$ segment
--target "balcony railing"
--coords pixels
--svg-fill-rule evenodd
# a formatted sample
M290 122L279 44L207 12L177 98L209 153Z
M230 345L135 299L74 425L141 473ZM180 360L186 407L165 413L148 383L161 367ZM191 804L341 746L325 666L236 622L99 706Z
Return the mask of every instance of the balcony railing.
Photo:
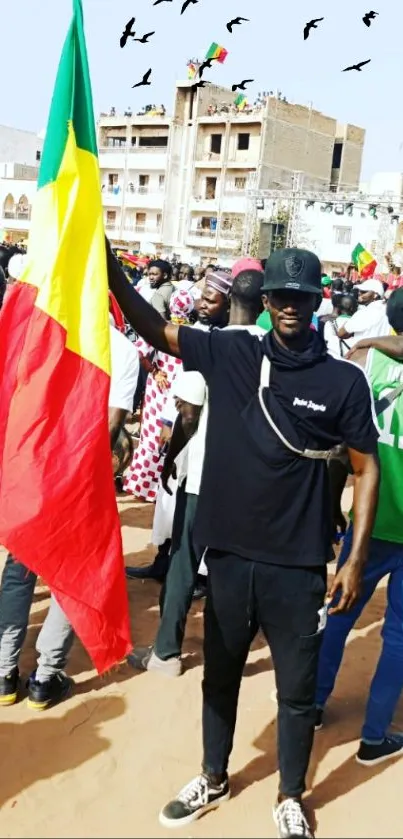
M141 186L137 187L129 184L127 188L127 192L134 195L136 194L147 195L145 194L154 195L158 195L163 193L165 188L163 186L159 187L149 186Z
M128 144L122 146L105 146L103 145L99 146L99 152L104 153L121 153L123 154L128 153L133 154L138 152L145 153L154 153L167 154L168 148L167 146L161 146L157 145L153 146L138 146L136 145L132 146Z
M218 193L215 195L203 195L205 196L198 194L193 196L193 200L203 202L215 201L218 200Z
M194 229L190 228L188 231L188 235L199 237L208 237L215 238L218 233L219 239L235 239L242 235L242 227L234 227L226 228L220 227L222 228L213 230L208 228L200 228Z
M213 230L209 228L200 228L194 229L190 228L188 232L190 236L191 235L199 237L215 237L216 235L217 230Z
M114 221L106 221L105 224L105 229L109 230L114 229L115 229L119 226L119 222L116 220Z
M31 210L26 210L4 211L4 218L6 219L29 220L31 217Z
M99 152L106 153L106 152L115 153L124 153L128 150L128 146L124 145L125 146L99 146Z
M227 197L246 197L245 194L247 189L247 185L245 183L245 186L237 188L236 187L232 187L225 189L224 195Z
M130 153L142 152L143 153L149 153L147 152L156 153L167 154L168 146L161 146L157 145L153 146L142 146L135 145L127 148Z
M115 185L102 185L101 191L103 193L107 192L109 194L119 195L121 193L122 189L121 185L117 184Z
M141 234L145 233L154 234L160 234L162 229L161 225L152 226L146 225L124 224L124 230L128 232L132 232Z
M222 159L222 152L217 153L213 152L209 152L203 151L199 149L196 153L196 160L199 161L203 160L208 161L216 161L219 163Z

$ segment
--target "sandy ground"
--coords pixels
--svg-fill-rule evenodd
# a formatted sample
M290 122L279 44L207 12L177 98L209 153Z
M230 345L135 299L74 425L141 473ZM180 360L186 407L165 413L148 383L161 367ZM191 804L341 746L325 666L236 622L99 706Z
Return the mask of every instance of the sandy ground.
M71 837L160 837L170 835L158 824L158 809L200 769L201 735L202 609L195 603L189 617L185 647L186 673L176 681L150 673L137 674L124 664L114 676L98 679L80 642L75 643L68 669L76 682L75 696L42 715L28 710L24 698L14 707L1 709L0 740L0 835L4 837ZM316 737L309 778L308 806L315 810L318 837L402 837L402 824L396 792L401 786L403 763L398 760L368 770L354 761L369 683L378 655L385 598L385 588L378 590L350 639L335 693L329 705L327 725ZM236 741L231 763L232 798L229 803L178 834L187 837L271 837L276 835L270 812L277 788L275 704L269 699L275 685L270 657L262 639L258 636L247 663L241 691ZM127 564L147 563L155 555L150 540L151 508L124 498L119 502ZM159 586L153 582L128 582L132 621L133 637L136 643L151 643L157 626ZM38 585L25 647L19 664L25 677L35 664L35 641L49 604L48 591ZM403 702L394 723L403 730Z

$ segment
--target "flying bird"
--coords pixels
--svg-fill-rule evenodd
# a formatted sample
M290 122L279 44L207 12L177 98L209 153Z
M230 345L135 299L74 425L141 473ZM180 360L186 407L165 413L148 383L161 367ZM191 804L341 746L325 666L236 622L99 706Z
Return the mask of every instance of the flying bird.
M193 90L194 89L198 88L202 88L206 86L208 84L210 84L211 83L205 80L201 80L196 83L192 85Z
M141 87L139 86L147 85L151 85L151 83L149 80L150 77L152 72L152 68L150 68L144 75L142 81L132 86L132 88Z
M154 0L156 1L152 4L155 6L163 2L172 2L172 0Z
M342 73L343 72L354 70L361 72L363 66L364 66L369 63L370 63L371 59L368 60L364 61L363 61L356 64L343 69Z
M304 28L304 40L306 40L309 36L311 28L312 29L316 29L318 23L324 20L323 16L322 18L316 19L314 19L307 23Z
M375 18L379 13L378 13L374 11L370 11L366 13L362 19L364 23L369 28L371 24L371 20L374 20Z
M209 58L211 59L207 59L200 65L198 73L199 73L199 77L202 78L204 70L208 68L210 70L212 66L212 62L216 59Z
M190 4L195 4L199 2L199 0L185 0L185 1L182 6L181 12L181 16L184 13Z
M246 89L245 85L253 82L255 80L251 79L246 79L241 82L241 83L232 85L232 90L234 93L237 89L242 90L246 90Z
M126 44L129 37L134 37L136 33L132 31L132 27L135 21L135 17L132 17L126 25L124 30L120 39L120 48L124 48Z
M230 21L226 24L227 29L232 35L232 27L235 25L240 25L242 21L249 22L249 19L247 19L239 16L234 19Z
M146 34L141 37L143 38L134 38L134 40L144 44L144 43L148 43L148 39L154 34L155 34L155 31L147 33Z

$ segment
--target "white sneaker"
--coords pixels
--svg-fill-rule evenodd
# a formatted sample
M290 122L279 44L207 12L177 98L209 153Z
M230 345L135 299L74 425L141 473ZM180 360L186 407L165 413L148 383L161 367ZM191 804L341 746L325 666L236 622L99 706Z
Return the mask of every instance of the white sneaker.
M291 798L287 798L273 808L273 817L278 829L278 836L282 839L298 839L302 837L305 839L314 839L301 804L298 800Z

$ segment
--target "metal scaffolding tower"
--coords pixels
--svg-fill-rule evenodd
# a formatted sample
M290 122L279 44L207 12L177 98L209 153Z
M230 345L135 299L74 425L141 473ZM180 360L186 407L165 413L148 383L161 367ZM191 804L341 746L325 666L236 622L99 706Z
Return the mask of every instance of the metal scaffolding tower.
M287 230L286 247L292 247L298 239L299 219L302 190L303 184L303 172L296 172L293 177L293 180L291 198L289 208L289 218Z
M339 215L347 208L350 214L355 210L368 211L369 207L374 207L380 219L377 235L376 257L379 265L382 261L386 250L391 246L392 219L396 219L403 214L403 202L392 197L390 193L376 194L367 194L359 191L355 192L313 191L303 189L303 175L298 171L294 176L293 186L291 190L265 190L253 188L248 189L246 194L247 204L245 219L243 242L243 253L249 252L259 217L258 212L265 209L265 202L269 202L273 207L277 205L286 205L289 216L286 244L290 247L298 244L301 216L301 203L320 203L330 210L343 211Z

